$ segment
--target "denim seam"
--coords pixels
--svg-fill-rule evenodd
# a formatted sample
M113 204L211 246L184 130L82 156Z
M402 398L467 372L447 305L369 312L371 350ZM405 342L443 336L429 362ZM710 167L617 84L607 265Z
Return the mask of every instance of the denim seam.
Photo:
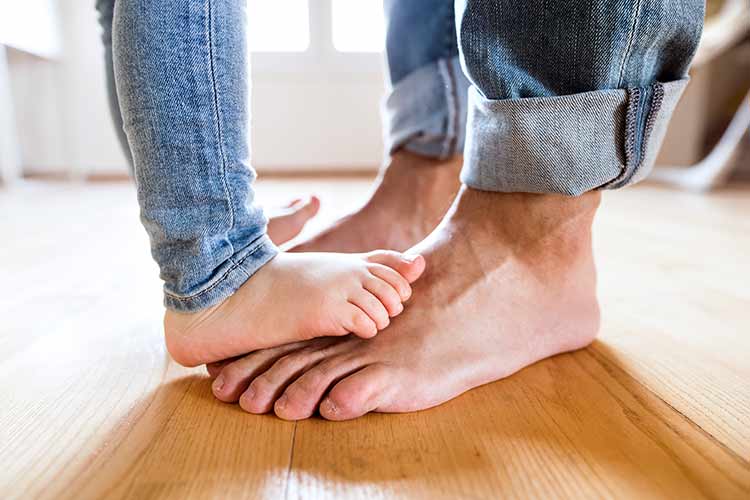
M244 261L253 256L260 250L261 250L265 241L265 234L258 238L258 243L243 257L238 262L231 258L228 259L232 264L214 283L197 293L187 296L179 296L171 293L165 290L164 293L171 298L180 301L188 301L193 300L211 291L225 281L229 275L238 268L249 278L250 274L240 266L244 263Z
M663 84L656 82L651 86L652 90L650 106L644 124L642 131L638 130L638 126L636 113L629 110L627 117L628 121L627 128L629 148L626 151L626 167L618 178L612 181L610 184L621 185L627 185L643 165L645 160L653 127L656 117L660 110L664 94ZM637 103L635 108L640 108L646 104L643 101L643 92L638 88L630 89L634 95L637 95ZM636 134L640 134L641 138L638 150L636 151L635 144L637 140Z
M635 136L637 132L637 111L641 104L641 92L639 88L633 88L628 90L629 100L626 116L625 145L625 164L620 176L615 180L618 181L625 176L628 170L628 166L633 165L635 153Z
M652 130L657 116L660 110L664 95L664 87L662 83L657 82L650 86L653 89L650 106L644 123L643 130L639 130L638 121L638 114L644 105L644 94L641 88L636 87L627 89L628 101L625 119L624 146L625 161L620 173L617 177L600 187L615 187L628 184L643 165ZM639 133L641 136L640 145L638 141Z
M219 103L219 94L216 83L215 66L213 46L214 42L213 31L213 25L212 0L207 0L208 30L209 68L210 66L211 85L216 123L216 131L218 150L221 162L221 167L220 174L222 185L228 204L230 217L229 226L229 231L234 230L235 217L232 197L229 188L226 177L226 156L223 145L223 133L221 125L221 115ZM228 243L233 254L234 252L234 246L231 240L227 237Z
M651 107L645 123L644 132L644 141L647 142L650 138L654 123L657 115L661 107L664 95L664 87L662 83L658 82L653 84L653 90ZM641 157L641 164L643 160Z
M628 38L619 73L617 87L619 88L623 86L623 81L626 65L631 52L635 37L635 33L637 29L642 4L641 0L637 0L635 7L635 12L634 12L630 30L628 34Z

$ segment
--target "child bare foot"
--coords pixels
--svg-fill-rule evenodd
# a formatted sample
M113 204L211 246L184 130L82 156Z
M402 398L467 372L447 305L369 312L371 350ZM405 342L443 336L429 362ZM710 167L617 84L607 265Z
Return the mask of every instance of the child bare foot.
M320 201L316 196L312 196L305 199L296 199L292 201L285 206L272 212L269 218L267 229L267 233L269 237L276 245L280 245L289 241L298 235L302 230L308 221L316 215L320 208Z
M225 359L258 349L323 336L342 336L351 333L363 338L370 338L389 324L389 318L398 315L411 294L410 284L422 274L425 263L421 256L385 251L376 251L365 254L308 253L304 254L281 253L260 269L235 293L220 304L195 313L186 313L168 310L164 319L167 348L174 359L182 365L193 366Z

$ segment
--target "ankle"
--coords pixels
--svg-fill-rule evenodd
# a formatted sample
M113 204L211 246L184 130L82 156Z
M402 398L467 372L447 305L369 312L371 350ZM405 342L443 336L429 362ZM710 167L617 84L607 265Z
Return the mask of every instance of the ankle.
M579 236L581 232L590 232L594 216L599 205L601 197L600 192L594 191L575 197L551 194L505 193L481 191L462 186L451 212L452 219L473 225L480 225L492 234L500 233L515 240L533 241L554 236Z
M387 161L380 173L377 183L378 187L370 201L382 210L391 210L401 219L405 216L411 217L416 221L424 222L431 230L442 217L455 197L460 187L459 175L463 159L459 155L446 159L435 159L412 153L402 149L394 153Z
M463 186L444 222L452 234L464 236L461 240L473 247L488 270L510 259L530 269L545 272L551 270L577 272L584 268L593 273L594 267L591 230L595 213L601 197L600 192L592 192L576 197L519 193L503 193L479 191Z
M455 156L444 159L436 159L416 154L402 149L394 153L388 160L382 172L381 180L385 183L393 182L402 185L406 180L409 188L415 190L415 194L425 196L429 199L435 196L444 198L446 191L451 191L455 196L460 186L459 176L462 164L462 156Z

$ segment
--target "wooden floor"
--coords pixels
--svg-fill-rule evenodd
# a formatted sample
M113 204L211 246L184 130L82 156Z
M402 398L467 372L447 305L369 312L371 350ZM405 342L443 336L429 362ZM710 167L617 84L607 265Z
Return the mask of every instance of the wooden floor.
M734 188L706 198L647 186L606 194L595 230L604 318L601 336L590 348L541 362L508 379L476 389L439 408L407 415L374 415L342 424L315 419L293 423L243 413L238 407L214 401L205 372L178 367L167 358L160 333L160 287L137 216L134 192L127 184L71 184L31 182L0 196L0 498L490 498L750 498L750 189ZM318 224L355 204L367 190L367 180L317 181L266 181L259 184L263 200L276 204L300 192L316 191L328 204Z

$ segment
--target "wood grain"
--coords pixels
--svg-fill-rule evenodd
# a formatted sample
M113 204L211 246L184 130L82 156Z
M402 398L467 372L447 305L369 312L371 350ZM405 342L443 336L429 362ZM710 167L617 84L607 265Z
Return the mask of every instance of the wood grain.
M35 180L0 195L0 311L0 497L5 498L584 498L750 498L750 188L737 188L701 198L647 186L606 194L595 232L604 318L601 336L589 349L545 360L508 379L481 387L437 408L407 415L371 415L352 422L332 423L316 418L291 424L269 416L253 416L213 399L208 379L200 369L184 369L169 361L161 336L160 287L138 219L133 190L128 185L47 183ZM364 180L276 180L260 182L261 201L277 205L293 195L315 192L324 199L323 213L310 230L360 202L369 184Z

